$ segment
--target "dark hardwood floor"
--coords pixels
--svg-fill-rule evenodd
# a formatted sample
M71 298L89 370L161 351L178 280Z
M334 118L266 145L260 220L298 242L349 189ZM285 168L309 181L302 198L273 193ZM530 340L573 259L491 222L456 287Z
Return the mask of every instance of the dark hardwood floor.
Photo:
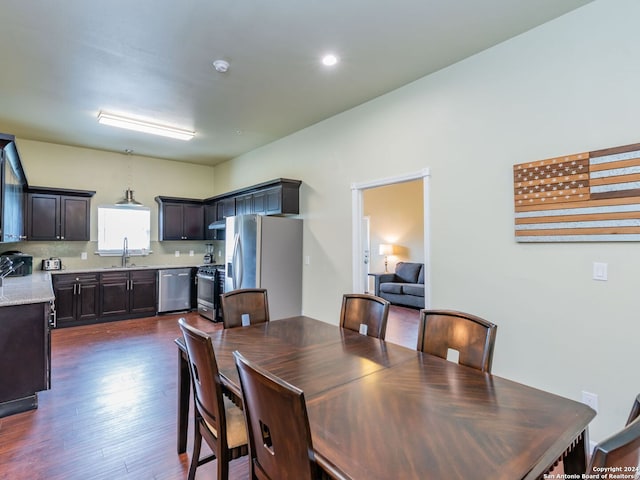
M54 330L52 334L52 390L39 393L39 409L0 419L0 479L21 480L153 479L168 480L186 479L192 446L190 432L187 454L176 454L177 354L173 341L179 334L177 319L183 316L196 326L207 329L221 328L221 324L214 324L194 313L170 315ZM391 307L386 336L388 341L416 348L418 311L400 307ZM249 480L247 457L231 462L230 479ZM216 461L198 468L197 479L216 478Z

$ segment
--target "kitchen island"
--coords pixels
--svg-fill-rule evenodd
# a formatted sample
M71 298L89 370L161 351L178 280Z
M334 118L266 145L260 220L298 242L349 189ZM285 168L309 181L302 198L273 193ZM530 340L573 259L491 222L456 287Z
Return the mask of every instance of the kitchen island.
M37 408L37 392L50 388L50 321L52 316L54 297L50 274L43 272L21 277L10 277L3 279L3 284L0 288L0 417Z

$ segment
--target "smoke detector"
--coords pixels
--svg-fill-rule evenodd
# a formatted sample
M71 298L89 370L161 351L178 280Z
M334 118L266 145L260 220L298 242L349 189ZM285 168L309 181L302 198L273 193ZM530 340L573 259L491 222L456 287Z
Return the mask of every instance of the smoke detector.
M228 61L222 60L215 60L214 62L213 60L213 65L216 71L220 73L226 73L228 70L230 65Z

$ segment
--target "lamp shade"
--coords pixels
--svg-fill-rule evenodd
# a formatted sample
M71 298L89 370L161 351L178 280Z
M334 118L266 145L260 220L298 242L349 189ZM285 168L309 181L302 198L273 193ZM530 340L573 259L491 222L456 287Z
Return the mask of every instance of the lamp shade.
M383 256L393 255L394 249L394 245L390 244L380 244L379 247L379 255L385 255Z

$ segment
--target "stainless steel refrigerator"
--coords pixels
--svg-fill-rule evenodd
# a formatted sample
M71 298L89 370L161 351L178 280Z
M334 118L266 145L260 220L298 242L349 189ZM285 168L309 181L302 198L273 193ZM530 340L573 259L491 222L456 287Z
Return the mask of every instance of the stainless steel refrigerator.
M225 292L243 288L266 288L267 292L271 319L277 319L300 315L302 310L302 219L250 214L226 218L225 257Z

